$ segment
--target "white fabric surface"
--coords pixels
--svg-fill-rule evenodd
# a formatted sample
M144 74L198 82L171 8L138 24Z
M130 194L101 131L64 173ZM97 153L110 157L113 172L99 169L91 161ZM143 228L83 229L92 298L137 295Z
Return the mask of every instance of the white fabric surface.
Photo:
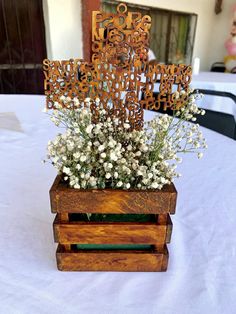
M191 85L192 88L197 89L206 89L210 90L217 91L229 92L236 95L236 75L230 73L208 72L201 72L197 75L193 75ZM234 116L236 121L236 105L232 99L224 97L219 96L205 95L204 97L198 104L201 108L208 109L215 111L226 113L230 114Z
M16 113L10 112L5 112L1 113L0 111L0 129L6 129L18 132L22 132L22 129L20 123L15 114Z
M236 314L236 158L236 142L231 139L204 128L204 133L210 146L203 159L199 160L194 156L184 156L184 163L180 165L182 176L176 183L178 198L176 214L172 216L173 226L172 240L169 246L170 257L168 271L163 273L76 272L61 272L56 269L55 256L56 246L53 241L52 224L54 216L50 211L48 191L56 174L52 166L41 162L45 155L45 148L48 140L55 136L58 130L41 111L44 104L44 96L8 96L0 95L0 112L15 112L25 133L0 129L1 164L0 207L1 222L0 235L0 314L7 314L56 314L78 313L95 314L190 314Z

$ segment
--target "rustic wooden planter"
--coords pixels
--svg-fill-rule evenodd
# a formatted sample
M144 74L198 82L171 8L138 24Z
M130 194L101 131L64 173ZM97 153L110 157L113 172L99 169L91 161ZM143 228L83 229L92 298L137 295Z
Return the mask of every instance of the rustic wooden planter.
M161 191L157 190L150 190L146 191L140 190L78 190L67 187L58 175L55 180L50 190L51 209L53 213L57 213L53 226L55 242L59 243L56 254L58 269L64 271L166 271L168 262L168 252L166 244L170 242L172 227L172 223L169 214L174 214L175 212L177 193L173 184L164 187ZM124 222L84 221L80 218L82 213L119 214L146 214L151 215L151 221L145 222ZM108 244L119 245L136 245L136 249L105 249ZM88 249L89 245L104 245L103 249ZM137 250L137 244L142 248ZM86 249L81 249L84 244Z

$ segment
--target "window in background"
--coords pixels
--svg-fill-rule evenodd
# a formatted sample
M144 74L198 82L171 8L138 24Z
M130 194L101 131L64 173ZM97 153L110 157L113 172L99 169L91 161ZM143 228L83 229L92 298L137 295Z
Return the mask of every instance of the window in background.
M165 10L162 9L126 3L129 11L137 11L151 16L152 20L152 26L150 32L150 47L153 51L156 57L157 61L167 64L172 63L180 63L191 64L194 44L195 34L197 22L197 15L188 13ZM102 10L106 12L116 12L117 1L103 0L102 3Z

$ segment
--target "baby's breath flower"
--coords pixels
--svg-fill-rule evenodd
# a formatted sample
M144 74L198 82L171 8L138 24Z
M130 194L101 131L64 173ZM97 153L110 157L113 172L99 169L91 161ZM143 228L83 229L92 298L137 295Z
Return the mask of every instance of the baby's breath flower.
M101 152L105 149L105 146L104 145L100 145L98 148L98 151Z
M117 161L118 159L117 155L113 152L111 152L110 155L110 159L113 161Z
M126 119L124 123L117 117L108 116L99 98L92 99L86 98L82 103L77 97L71 98L66 95L60 97L59 101L54 103L55 109L51 116L52 122L59 126L66 126L66 131L62 134L58 134L54 140L48 142L48 157L59 173L63 173L70 186L77 189L96 188L104 188L108 187L128 189L132 188L143 189L160 189L166 184L170 184L175 178L181 175L175 171L177 163L182 161L179 153L196 152L199 159L203 155L201 150L208 147L198 125L190 122L195 120L195 115L204 114L204 110L199 110L195 103L195 96L191 95L185 104L175 112L173 117L159 114L152 120L146 123L144 130L132 130L130 122ZM90 104L96 104L98 111L96 124L93 120ZM180 93L176 92L175 99L188 97L189 92L181 91Z
M197 155L200 160L203 156L203 153L198 153Z
M101 153L100 157L101 155L101 158L105 159L103 158L106 158L106 153L102 152L104 153Z
M87 126L86 131L89 135L90 134L93 128L93 125L91 124Z
M156 189L158 188L158 183L157 182L153 182L151 185L151 188Z
M70 168L64 166L63 169L63 171L64 173L69 175L71 173Z
M82 162L86 161L87 158L86 155L81 155L80 160Z

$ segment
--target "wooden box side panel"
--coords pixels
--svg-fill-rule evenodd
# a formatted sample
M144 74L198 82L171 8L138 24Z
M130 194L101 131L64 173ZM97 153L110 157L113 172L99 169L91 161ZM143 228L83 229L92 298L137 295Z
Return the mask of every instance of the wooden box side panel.
M53 210L58 208L58 194L57 189L60 183L61 179L62 178L58 175L55 179L50 189L49 194L51 207L51 211L54 212L55 212L55 210Z
M166 239L166 243L170 243L171 241L171 237L173 228L173 224L171 219L169 215L167 217L167 228Z
M118 223L105 223L83 222L60 222L58 215L53 223L55 241L64 244L135 244L164 244L169 238L167 239L168 230L169 226L166 224L161 225L157 223L124 223L126 222Z
M162 252L152 251L110 251L87 251L73 252L64 251L62 246L59 245L56 253L57 259L57 265L59 270L66 271L136 271L142 271L144 272L149 271L153 272L160 271L166 271L168 262L168 251L166 247L164 248Z
M57 177L50 191L51 206L52 212L87 213L140 213L144 214L146 213L150 214L169 213L174 214L175 212L177 193L173 184L166 186L161 190L112 190L108 189L100 190L78 190L66 187L61 182Z

